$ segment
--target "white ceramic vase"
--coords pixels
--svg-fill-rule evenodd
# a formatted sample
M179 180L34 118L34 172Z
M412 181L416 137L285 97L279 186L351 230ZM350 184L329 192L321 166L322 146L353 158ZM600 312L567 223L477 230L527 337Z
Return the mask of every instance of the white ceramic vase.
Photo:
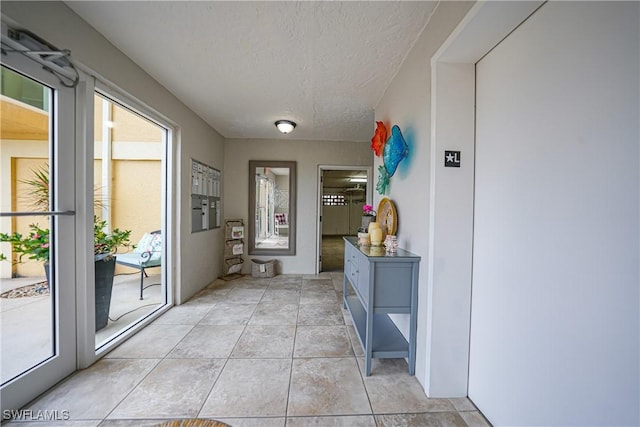
M385 239L384 244L386 251L392 253L396 253L397 251L398 246L397 237L394 235L387 235Z

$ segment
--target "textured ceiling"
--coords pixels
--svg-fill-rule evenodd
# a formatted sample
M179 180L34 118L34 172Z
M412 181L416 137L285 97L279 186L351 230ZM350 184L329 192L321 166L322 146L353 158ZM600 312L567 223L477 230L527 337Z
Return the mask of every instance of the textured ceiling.
M230 138L289 138L311 140L343 140L364 141L370 139L374 129L374 109L429 18L437 2L306 2L114 1L69 1L67 5L225 137ZM290 136L280 135L273 123L282 118L297 121L298 127Z

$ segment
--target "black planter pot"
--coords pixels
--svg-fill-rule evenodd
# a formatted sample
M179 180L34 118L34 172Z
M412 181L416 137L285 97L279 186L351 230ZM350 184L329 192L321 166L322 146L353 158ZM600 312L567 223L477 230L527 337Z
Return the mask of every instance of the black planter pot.
M97 331L103 328L107 325L111 299L115 266L115 257L107 254L95 256L95 330Z
M50 282L51 284L50 275L50 264L47 262L45 262L44 265L45 274L47 282L47 287L50 288Z

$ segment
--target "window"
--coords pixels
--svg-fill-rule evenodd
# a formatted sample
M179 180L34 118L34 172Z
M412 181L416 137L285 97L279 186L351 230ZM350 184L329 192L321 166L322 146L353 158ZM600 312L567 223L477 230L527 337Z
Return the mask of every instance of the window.
M347 205L344 195L334 194L324 194L322 197L323 205L326 206L343 206Z

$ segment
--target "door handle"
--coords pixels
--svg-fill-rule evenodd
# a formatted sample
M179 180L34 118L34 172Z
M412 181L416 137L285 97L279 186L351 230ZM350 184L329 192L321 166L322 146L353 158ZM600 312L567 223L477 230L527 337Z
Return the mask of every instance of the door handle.
M71 216L75 215L75 211L71 210L67 210L65 211L48 211L16 212L0 212L0 217L13 217L34 216Z

